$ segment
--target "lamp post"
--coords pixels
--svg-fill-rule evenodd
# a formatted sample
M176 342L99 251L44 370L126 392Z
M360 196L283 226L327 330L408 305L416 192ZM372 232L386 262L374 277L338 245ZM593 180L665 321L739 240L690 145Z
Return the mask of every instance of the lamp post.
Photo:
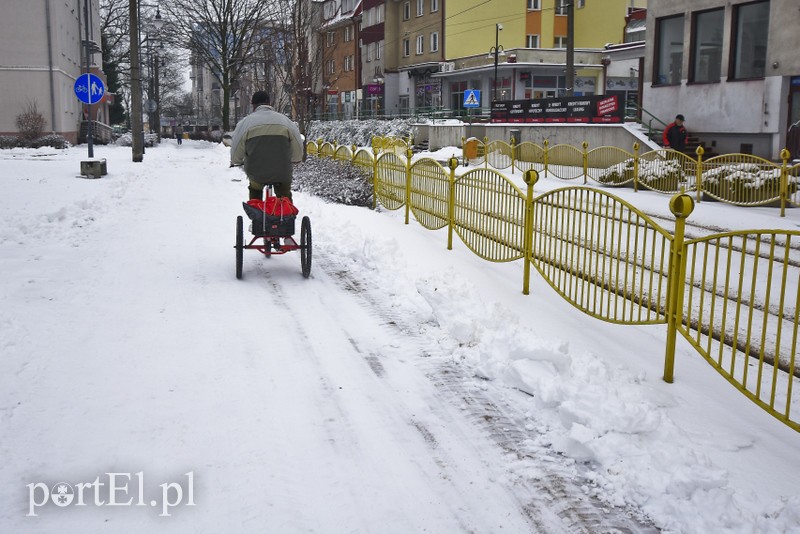
M502 46L499 45L499 33L503 28L502 24L496 22L496 39L495 46L490 49L490 57L494 57L494 75L492 97L492 102L496 101L497 97L497 85L498 63L498 54L504 54L504 50Z
M131 112L132 158L132 162L142 162L144 153L142 113L142 91L141 87L140 50L139 19L138 0L129 0L129 27L131 70Z

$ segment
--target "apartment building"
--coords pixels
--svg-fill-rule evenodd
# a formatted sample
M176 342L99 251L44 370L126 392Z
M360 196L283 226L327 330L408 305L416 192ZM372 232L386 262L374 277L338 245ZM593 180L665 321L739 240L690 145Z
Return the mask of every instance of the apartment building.
M359 42L360 38L359 28L362 10L361 0L330 0L323 5L323 22L319 32L322 38L323 88L325 92L325 112L331 117L348 119L357 117L361 106L359 102L362 98L360 81L361 62Z
M442 80L431 76L439 71L439 66L444 58L444 0L387 0L386 5L385 38L385 71L397 74L390 79L396 83L396 93L387 91L387 108L390 113L405 113L412 109L421 110L433 108L439 108L443 106Z
M74 92L75 81L85 68L84 42L86 32L84 7L88 7L89 39L97 53L90 54L91 72L106 81L101 69L99 4L97 0L46 0L37 2L16 1L3 3L3 15L0 19L0 85L3 89L0 93L0 135L17 135L16 117L33 103L46 121L44 134L54 132L63 136L72 143L77 143L81 124L89 108L79 102ZM101 124L108 124L108 106L106 101L111 95L105 95L101 103L92 105L92 117Z
M776 158L787 145L796 157L800 156L800 58L796 51L799 45L800 11L797 0L759 0L753 1L709 0L650 0L647 18L648 33L646 50L644 107L653 114L668 121L678 113L685 115L687 128L716 152L728 153L741 152Z
M444 102L452 109L462 109L464 92L469 89L481 90L481 106L486 110L493 99L501 101L562 96L567 90L566 63L567 34L567 0L514 0L476 4L470 0L447 0L444 33L446 40L446 59L435 77L442 80ZM606 46L624 43L633 11L646 6L647 0L575 0L574 14L575 40L575 95L604 94L608 91L620 93L623 99L636 101L639 97L639 63L637 55L643 55L643 50L629 49L623 54ZM621 60L609 67L614 58ZM495 50L497 54L497 65L495 69Z
M385 26L386 0L362 0L361 29L360 33L361 61L361 74L360 81L363 95L362 108L365 116L371 116L382 115L385 110L386 79L384 58L385 38ZM396 74L392 79L396 83Z

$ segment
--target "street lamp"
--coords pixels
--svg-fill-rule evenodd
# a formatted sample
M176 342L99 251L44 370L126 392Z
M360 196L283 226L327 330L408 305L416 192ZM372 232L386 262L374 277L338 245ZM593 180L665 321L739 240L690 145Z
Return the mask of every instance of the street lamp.
M142 115L143 111L142 98L140 52L141 41L140 6L139 0L129 0L129 29L131 70L131 110L132 162L142 162L144 151L144 137ZM156 18L150 22L154 28L160 29L164 22L160 15L160 11L157 6Z
M498 61L498 55L502 54L503 56L505 53L503 47L499 45L499 33L503 28L502 24L496 22L496 39L495 46L491 48L490 47L489 56L494 58L494 76L492 98L492 102L496 101L497 85Z

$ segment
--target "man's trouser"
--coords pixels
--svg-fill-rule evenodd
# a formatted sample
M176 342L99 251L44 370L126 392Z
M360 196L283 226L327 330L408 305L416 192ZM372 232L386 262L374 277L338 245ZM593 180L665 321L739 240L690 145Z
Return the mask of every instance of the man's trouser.
M292 197L291 186L291 181L287 182L273 183L274 193L278 197L288 197L291 201ZM249 180L249 199L263 200L263 190L266 185Z

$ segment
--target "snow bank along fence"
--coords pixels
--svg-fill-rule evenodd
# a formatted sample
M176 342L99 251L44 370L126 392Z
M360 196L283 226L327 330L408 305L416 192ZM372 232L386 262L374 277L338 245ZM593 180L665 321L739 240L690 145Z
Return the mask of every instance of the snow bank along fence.
M447 249L452 249L454 234L477 256L496 263L523 260L523 293L529 294L530 268L534 267L554 290L578 309L596 318L613 323L635 325L663 324L667 327L664 380L672 383L677 334L681 334L724 378L762 408L792 428L800 432L800 393L793 388L800 373L797 363L798 313L800 306L800 231L751 230L703 235L686 235L686 221L694 207L694 195L676 193L670 201L672 232L624 200L604 191L578 185L557 189L534 198L533 189L540 175L535 168L525 172L525 192L496 170L480 167L456 177L457 159L451 158L447 169L431 158L422 158L412 163L410 150L403 158L392 150L374 155L369 149L309 143L309 153L354 163L373 177L374 198L390 210L404 209L406 224L412 214L421 225L432 230L447 229Z
M742 206L780 205L782 217L787 205L800 206L798 183L800 176L800 164L789 167L790 154L788 150L782 150L780 164L748 154L726 154L703 160L703 147L698 147L695 158L666 148L639 154L639 144L634 144L632 153L616 147L604 146L589 150L585 141L580 148L565 144L550 145L546 140L540 145L530 142L519 143L475 138L462 138L462 161L497 169L526 170L532 169L563 180L583 180L584 185L590 179L604 186L643 188L659 192L672 194L683 191L694 192L698 203L703 197Z

